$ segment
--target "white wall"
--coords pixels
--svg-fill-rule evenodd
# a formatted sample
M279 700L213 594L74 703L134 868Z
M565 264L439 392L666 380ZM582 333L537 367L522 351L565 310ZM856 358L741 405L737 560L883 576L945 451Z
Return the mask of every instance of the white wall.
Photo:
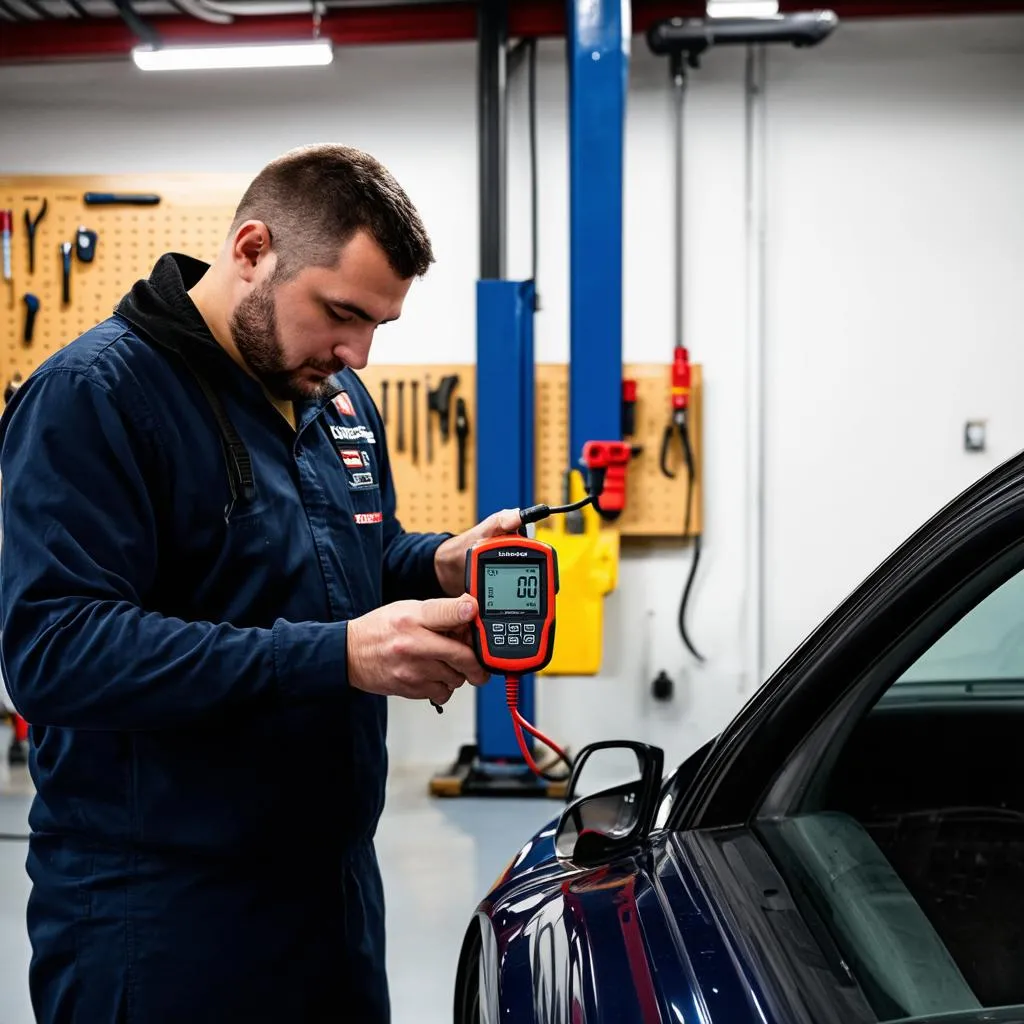
M766 668L778 661L898 540L961 486L1021 446L1024 433L1015 285L1024 266L1024 105L1024 19L980 19L965 22L849 23L819 50L769 53L767 379ZM126 63L0 69L0 173L252 171L288 146L337 139L371 150L391 167L420 207L435 241L438 263L411 294L402 321L381 333L373 356L383 362L472 361L478 237L474 47L456 45L342 50L328 71L144 78ZM688 555L669 546L637 545L624 554L619 589L607 600L605 669L599 678L542 680L538 701L543 727L572 744L627 734L664 744L671 758L687 753L723 724L752 689L743 672L745 524L749 499L745 469L744 112L743 53L721 51L693 75L687 111L686 332L693 357L705 366L706 546L688 625L708 664L696 667L674 629ZM636 36L632 54L626 154L624 348L629 361L668 359L671 346L671 116L667 69ZM536 321L539 360L567 358L568 215L564 43L550 39L539 49L540 285L543 307ZM439 717L424 705L393 705L392 757L439 768L473 735L473 705L466 692ZM529 275L525 80L512 85L509 275ZM990 453L968 457L960 449L963 420L989 417ZM670 706L651 702L647 683L662 667L675 677L678 697Z
M1024 350L1020 298L1024 267L1024 18L845 25L825 50L775 54L769 67L768 412L767 642L769 662L780 660L812 625L913 529L974 479L1024 447L1024 411L1017 385L1024 372ZM989 451L965 454L962 437L966 419L988 418Z

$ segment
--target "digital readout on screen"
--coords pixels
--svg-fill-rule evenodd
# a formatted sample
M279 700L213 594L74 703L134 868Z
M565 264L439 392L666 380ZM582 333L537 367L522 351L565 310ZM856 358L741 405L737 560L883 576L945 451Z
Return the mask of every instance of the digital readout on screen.
M485 592L484 612L512 611L539 612L541 566L486 566L485 571Z

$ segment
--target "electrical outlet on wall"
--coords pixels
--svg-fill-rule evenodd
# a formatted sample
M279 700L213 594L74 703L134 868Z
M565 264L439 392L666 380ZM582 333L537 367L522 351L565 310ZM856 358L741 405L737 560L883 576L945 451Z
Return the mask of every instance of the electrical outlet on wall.
M986 431L987 421L983 420L971 420L966 422L964 432L964 447L967 452L980 452L985 450L986 446Z

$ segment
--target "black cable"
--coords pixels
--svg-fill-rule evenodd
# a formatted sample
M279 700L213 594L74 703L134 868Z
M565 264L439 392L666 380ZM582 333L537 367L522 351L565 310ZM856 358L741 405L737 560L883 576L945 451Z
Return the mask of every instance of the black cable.
M0 833L0 842L15 841L30 841L30 836L26 834L25 835L12 833Z
M79 18L87 19L91 16L89 14L78 0L65 0L65 3L72 8L72 9Z
M539 504L520 510L521 523L524 527L528 524L537 522L544 519L553 514L564 514L576 511L593 502L596 496L589 494L585 498L570 504L552 507L546 504Z
M20 22L26 20L23 16L11 6L4 2L4 0L0 0L0 13L8 20Z
M538 286L538 222L539 216L537 156L537 132L536 67L537 38L529 40L528 91L529 139L531 185L531 214L532 278L534 285L534 307L535 311L540 309Z
M571 779L573 764L568 758L563 758L562 755L556 755L557 760L563 761L569 770L563 775L559 776L552 775L538 766L538 773L540 777L546 781L554 783L566 783Z
M679 631L685 645L692 655L701 663L706 659L698 652L688 634L685 621L685 615L700 559L702 535L699 533L694 536L693 545L693 558L679 607L678 619ZM684 535L684 540L690 533L693 491L695 482L695 462L687 428L685 423L681 429L682 444L688 473Z

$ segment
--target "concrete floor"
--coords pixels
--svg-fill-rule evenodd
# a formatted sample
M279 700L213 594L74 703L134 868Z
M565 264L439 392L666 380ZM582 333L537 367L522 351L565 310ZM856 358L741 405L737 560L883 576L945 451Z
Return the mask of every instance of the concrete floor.
M528 837L561 810L559 802L544 800L433 799L425 792L431 769L397 769L391 772L387 805L377 838L388 906L388 960L394 1024L451 1024L455 968L463 934L476 903ZM24 869L26 843L0 840L0 1024L34 1024L27 991L29 947L23 918L30 885ZM10 771L5 764L9 731L0 726L0 833L24 833L33 788L25 770Z

